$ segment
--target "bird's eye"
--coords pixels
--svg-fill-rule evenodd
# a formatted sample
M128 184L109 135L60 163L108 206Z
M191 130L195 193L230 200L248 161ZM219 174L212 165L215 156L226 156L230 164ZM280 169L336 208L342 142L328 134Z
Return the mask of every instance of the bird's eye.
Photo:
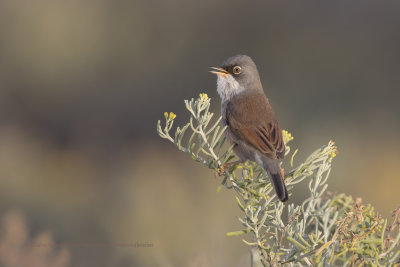
M240 74L241 72L241 67L239 66L235 66L233 69L233 73L236 74Z

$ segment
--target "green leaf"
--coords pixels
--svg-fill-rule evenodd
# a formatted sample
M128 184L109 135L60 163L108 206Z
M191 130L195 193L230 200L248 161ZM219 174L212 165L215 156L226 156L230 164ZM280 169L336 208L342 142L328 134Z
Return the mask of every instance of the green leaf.
M226 236L230 237L231 236L237 236L245 234L249 232L250 231L246 229L244 230L243 230L231 232L226 233Z

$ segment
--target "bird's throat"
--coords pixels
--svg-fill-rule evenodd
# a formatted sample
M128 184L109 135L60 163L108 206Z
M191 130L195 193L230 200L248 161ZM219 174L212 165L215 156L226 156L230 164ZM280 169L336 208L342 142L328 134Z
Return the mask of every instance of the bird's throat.
M238 94L245 90L244 89L232 76L233 75L226 75L224 76L218 76L217 83L217 91L221 98L222 102L229 101L233 97Z

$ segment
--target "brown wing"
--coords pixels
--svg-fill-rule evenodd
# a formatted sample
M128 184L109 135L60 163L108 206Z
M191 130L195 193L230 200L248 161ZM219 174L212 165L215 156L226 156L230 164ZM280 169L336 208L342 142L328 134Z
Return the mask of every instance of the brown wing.
M234 135L238 138L261 152L271 158L276 159L274 158L282 159L284 156L285 148L282 135L282 132L277 121L273 110L264 94L252 94L250 95L243 95L229 102L226 111L226 121Z

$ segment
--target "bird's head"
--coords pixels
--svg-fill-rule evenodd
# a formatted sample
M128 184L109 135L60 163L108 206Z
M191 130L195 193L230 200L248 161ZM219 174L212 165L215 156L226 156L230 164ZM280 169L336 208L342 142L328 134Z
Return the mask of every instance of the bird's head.
M228 59L219 67L212 67L211 73L216 74L218 78L217 83L217 90L223 101L228 100L233 96L247 91L258 90L262 90L262 88L257 68L253 60L249 56L243 55L236 55Z

